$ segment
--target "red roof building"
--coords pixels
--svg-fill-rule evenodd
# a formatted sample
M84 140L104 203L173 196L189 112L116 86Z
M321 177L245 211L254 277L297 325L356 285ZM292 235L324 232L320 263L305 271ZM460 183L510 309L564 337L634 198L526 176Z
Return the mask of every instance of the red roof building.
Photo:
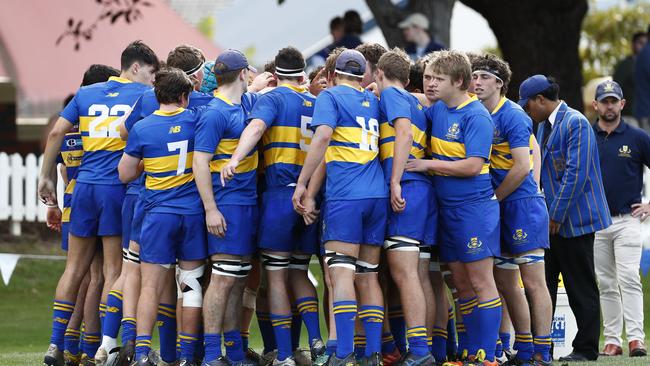
M220 50L192 26L188 24L162 0L21 0L17 1L4 1L0 7L0 83L8 79L15 87L15 100L18 123L39 124L60 109L64 98L78 89L83 73L89 65L96 63L108 64L119 69L121 51L131 41L141 39L153 49L161 59L165 59L169 51L179 44L190 44L202 49L208 59L214 59ZM75 31L80 20L79 37L69 35L61 36L69 30ZM7 121L0 121L0 125L5 126ZM90 39L85 39L89 29ZM78 51L74 47L78 41Z

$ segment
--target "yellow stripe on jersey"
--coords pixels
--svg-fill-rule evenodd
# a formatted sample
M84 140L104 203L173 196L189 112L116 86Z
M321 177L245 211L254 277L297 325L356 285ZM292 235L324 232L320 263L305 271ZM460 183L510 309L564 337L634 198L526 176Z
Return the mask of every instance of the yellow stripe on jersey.
M77 167L80 165L83 154L83 150L79 149L81 150L66 151L62 151L61 154L64 164L67 167Z
M216 155L225 154L232 155L234 152L240 140L236 139L221 139L216 149L215 154Z
M69 180L68 184L65 189L64 193L67 194L72 194L76 185L76 179L72 178L74 179Z
M64 207L62 213L62 217L61 221L65 223L70 221L71 208L69 207Z
M448 157L459 158L466 158L466 150L464 144L457 142L452 142L443 140L436 137L431 137L430 142L431 147L431 151L435 154Z
M348 162L353 163L366 164L371 161L377 156L377 152L373 151L363 150L357 148L340 146L329 146L327 150L325 155L326 163L337 161L342 162Z
M507 99L506 97L502 97L495 108L492 112L491 115L493 115L497 113L501 108L506 103Z
M331 139L338 142L357 143L361 143L362 135L362 129L359 127L336 127L333 132Z
M394 153L394 141L391 141L380 144L380 160L382 161L388 158L392 158ZM421 146L426 147L426 133L413 124L411 124L411 128L413 136L413 141ZM381 140L395 136L395 129L387 122L380 124L380 132ZM415 157L415 158L420 159L425 157L425 150L412 146L409 154Z
M184 174L165 177L157 177L147 176L145 183L146 188L152 190L165 190L177 187L190 182L193 181L194 177L192 173L188 173Z
M302 139L307 145L311 142L311 138L304 138L299 127L281 126L271 126L266 132L263 137L262 141L264 145L272 143L291 143L300 144Z
M97 137L85 136L82 132L82 142L84 151L116 151L123 150L127 143L121 139L119 135L119 125L115 125L112 129L109 134L116 137ZM89 131L90 123L99 116L83 116L79 118L81 131L90 135L97 131L108 131L110 124L123 116L108 116L101 123L96 126L93 126L94 131Z
M306 157L306 152L296 148L280 147L276 148L271 148L264 151L264 158L263 162L265 167L278 163L282 163L299 165L303 165Z
M167 172L176 171L178 167L180 155L170 155L172 156L167 156L151 158L143 158L144 166L145 171L149 173L162 173ZM193 159L193 152L188 152L187 155L185 165L185 169L191 168Z
M508 170L512 168L514 164L514 160L505 156L511 155L511 150L508 142L503 142L501 143L492 145L492 151L490 161L491 167L494 169L501 169ZM534 136L530 135L529 144L530 156L529 154L530 169L533 169L533 160L532 149Z
M243 173L251 171L256 170L258 165L258 155L257 151L252 155L247 157L239 163L236 169L236 173ZM219 159L217 160L212 160L210 163L210 171L213 173L219 173L222 169L227 163L231 159Z

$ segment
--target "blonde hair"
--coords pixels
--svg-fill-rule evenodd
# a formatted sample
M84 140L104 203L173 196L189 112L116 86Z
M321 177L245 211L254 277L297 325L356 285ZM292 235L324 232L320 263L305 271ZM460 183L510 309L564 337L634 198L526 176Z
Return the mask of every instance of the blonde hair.
M443 50L438 52L427 65L427 67L431 67L433 72L449 76L452 82L461 81L460 90L468 90L472 76L472 68L469 59L465 53L453 50Z

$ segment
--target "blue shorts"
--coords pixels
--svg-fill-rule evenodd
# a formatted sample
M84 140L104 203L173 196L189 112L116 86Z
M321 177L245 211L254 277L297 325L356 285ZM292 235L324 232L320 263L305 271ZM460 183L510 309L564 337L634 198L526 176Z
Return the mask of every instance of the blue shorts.
M138 195L138 199L135 204L134 208L130 234L130 240L136 243L140 243L141 239L141 233L143 221L145 216L145 212L144 203L142 199L141 200Z
M477 202L450 208L440 208L439 234L440 258L441 262L447 263L460 261L464 263L476 261L490 257L498 256L500 252L499 239L500 235L499 224L499 202L495 199Z
M128 249L131 235L132 224L135 204L138 199L138 194L125 194L121 212L122 216L122 246L124 249Z
M72 196L71 203L70 233L79 237L108 236L122 236L122 206L124 199L126 188L124 185L106 185L90 184L77 182Z
M69 225L71 224L68 222L62 222L61 229L61 233L62 237L61 242L61 246L62 250L67 251L68 249Z
M384 242L389 208L389 202L387 198L371 199L345 200L337 200L327 201L327 207L323 216L323 220L322 224L323 230L322 242L335 241L339 241L354 244L361 244L381 246Z
M416 240L425 245L431 246L435 244L435 240L437 232L438 208L433 185L429 183L421 181L414 180L401 183L402 191L402 196L406 202L406 207L404 211L400 213L395 213L391 207L388 221L386 237L401 236Z
M226 233L224 239L208 233L208 255L225 254L243 256L248 256L254 253L256 249L256 236L258 221L258 209L256 205L219 205L218 208L224 217L227 225Z
M261 217L259 225L258 240L259 248L271 251L284 252L299 252L307 254L315 254L319 252L318 231L317 224L305 225L303 217L295 212L291 199L294 191L294 187L283 187L283 188L271 190L263 193L262 204Z
M529 197L500 203L501 221L501 249L504 254L516 255L533 250L549 248L549 216L544 198L540 197Z
M168 264L174 264L177 260L204 260L207 256L205 219L204 214L179 214L150 212L145 215L142 225L142 241L140 245L140 260L145 263Z

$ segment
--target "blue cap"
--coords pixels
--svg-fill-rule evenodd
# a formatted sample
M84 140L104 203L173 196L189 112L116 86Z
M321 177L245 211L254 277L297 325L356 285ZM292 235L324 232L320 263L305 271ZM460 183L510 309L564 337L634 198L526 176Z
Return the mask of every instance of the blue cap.
M614 97L619 100L623 100L623 92L621 86L615 81L606 81L599 84L596 89L595 98L598 102L608 97Z
M351 50L349 49L342 52L338 57L335 64L335 71L343 74L352 76L361 77L364 75L366 68L366 60L364 56L360 52L356 50Z
M226 70L220 70L220 73L215 72L215 74L223 74L221 73L247 68L254 72L258 72L254 67L250 66L244 54L237 50L231 49L227 49L220 54L216 59L215 64L222 64L226 66Z
M524 108L530 98L542 92L547 89L552 85L546 76L539 74L527 78L520 86L519 91L519 98L518 104Z

